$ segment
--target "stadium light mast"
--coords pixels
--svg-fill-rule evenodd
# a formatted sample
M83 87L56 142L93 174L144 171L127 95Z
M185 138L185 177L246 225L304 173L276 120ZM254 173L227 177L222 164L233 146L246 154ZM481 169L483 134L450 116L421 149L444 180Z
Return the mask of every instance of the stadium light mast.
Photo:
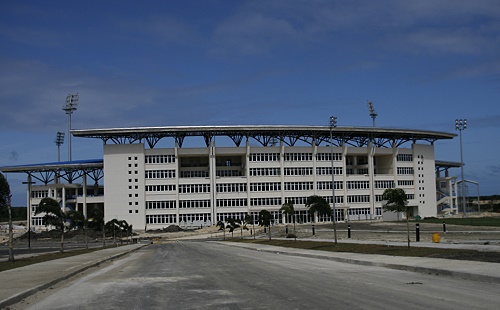
M333 116L331 116L329 121L330 133L331 154L332 176L332 202L333 216L334 236L335 244L337 244L337 240L336 221L336 214L335 197L335 193L334 172L334 155L333 134L333 129L336 128L337 124L337 117Z
M465 119L456 119L455 122L455 129L459 131L460 143L460 151L461 173L461 187L462 205L462 209L464 213L463 216L466 217L466 205L465 201L466 197L465 189L464 170L463 154L462 141L462 131L467 129L467 120Z
M376 112L373 106L373 104L370 100L368 103L369 114L373 121L373 127L377 126L375 124L375 120L378 114Z
M77 110L78 103L79 99L79 94L77 93L76 95L72 94L69 94L66 98L66 103L63 107L62 109L68 114L68 160L70 161L72 160L71 149L71 116L73 112Z
M64 139L65 133L63 132L58 131L56 137L55 141L54 141L58 148L58 162L60 162L60 146L64 143Z

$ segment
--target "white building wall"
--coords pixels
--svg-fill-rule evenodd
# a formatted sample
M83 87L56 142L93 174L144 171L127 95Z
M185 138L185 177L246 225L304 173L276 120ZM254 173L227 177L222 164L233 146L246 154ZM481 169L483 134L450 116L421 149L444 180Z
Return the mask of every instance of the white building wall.
M105 191L104 200L105 206L104 210L105 222L115 219L120 220L126 220L128 224L133 226L133 229L144 229L145 225L145 191L144 162L144 144L122 144L120 145L104 145L104 177Z
M209 147L191 148L169 148L147 149L141 144L104 145L105 220L124 219L136 229L158 229L174 224L185 226L195 226L214 225L218 221L230 217L242 218L247 212L255 215L263 208L273 213L277 222L281 222L283 218L279 212L281 205L289 199L293 199L295 209L303 221L308 221L305 200L312 195L320 195L332 203L331 146L288 146L280 145L265 147L248 145L240 147L216 147L213 142ZM381 197L384 190L390 186L403 188L410 197L410 204L414 209L414 215L436 216L436 202L433 145L415 144L410 148L346 147L334 147L335 181L338 187L335 191L337 215L338 220L367 220L381 218ZM173 176L156 178L146 177L152 171L174 171ZM169 162L144 162L148 156L169 156ZM165 186L165 190L147 191L146 187ZM398 154L406 154L405 160L398 160ZM275 176L268 171L277 171ZM221 191L217 192L217 186L221 186Z

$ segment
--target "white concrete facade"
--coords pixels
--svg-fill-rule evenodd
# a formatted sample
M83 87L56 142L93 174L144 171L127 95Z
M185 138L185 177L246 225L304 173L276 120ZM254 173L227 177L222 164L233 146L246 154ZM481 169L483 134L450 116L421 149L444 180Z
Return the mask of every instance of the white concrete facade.
M306 198L312 195L320 195L332 204L332 147L312 145L307 146L260 146L216 147L212 141L208 147L190 148L147 148L142 144L110 144L104 146L105 221L116 219L125 220L136 229L160 229L174 224L183 227L212 225L229 217L242 219L247 213L257 215L259 211L265 209L271 212L276 223L291 222L282 216L279 210L285 201L292 200L298 223L311 221L305 205ZM370 142L367 147L334 146L333 151L337 220L361 220L381 218L382 194L386 188L403 188L408 196L413 216L427 217L437 215L434 145L413 143L410 148L394 148L374 147ZM318 221L331 221L331 218L321 217Z

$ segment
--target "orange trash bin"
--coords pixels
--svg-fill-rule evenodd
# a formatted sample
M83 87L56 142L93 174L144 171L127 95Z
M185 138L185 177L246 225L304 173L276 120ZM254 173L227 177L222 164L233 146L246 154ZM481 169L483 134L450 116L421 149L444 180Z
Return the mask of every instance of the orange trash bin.
M437 243L441 242L440 241L440 234L438 233L434 233L432 236L432 242Z

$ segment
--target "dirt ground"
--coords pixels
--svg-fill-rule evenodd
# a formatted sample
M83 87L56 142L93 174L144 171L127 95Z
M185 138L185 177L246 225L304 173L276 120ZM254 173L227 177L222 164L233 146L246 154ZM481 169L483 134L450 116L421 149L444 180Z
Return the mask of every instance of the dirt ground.
M457 243L500 244L500 227L472 226L454 225L446 224L446 232L443 232L443 224L419 223L420 239L421 242L432 242L433 233L439 233L441 243ZM348 226L350 226L351 234L351 239L362 240L366 240L403 242L407 242L407 229L406 222L351 222L349 223L337 223L337 236L339 240L348 239ZM206 228L194 230L186 230L177 232L161 233L157 232L153 233L140 234L139 238L153 238L172 239L184 237L192 237L215 238L222 237L223 233L215 227L206 227ZM320 224L316 223L314 226L314 236L313 233L313 224L298 224L295 226L295 234L298 239L304 238L313 239L333 239L333 224ZM289 234L294 233L294 227L292 223L288 225L276 225L271 227L271 233L273 238L285 238L287 229ZM249 226L249 230L243 230L243 237L249 237L255 228L257 237L265 237L264 228L257 226L253 227ZM416 223L410 223L410 241L416 241ZM238 229L233 232L235 237L241 236L241 231ZM232 234L226 231L226 237Z
M443 224L419 223L420 242L431 242L434 233L439 233L440 243L457 243L500 244L500 227L454 225L446 224L446 232L443 232ZM338 240L348 240L348 225L351 231L351 239L360 240L369 240L395 242L407 242L406 222L353 222L347 223L336 223ZM333 239L333 223L325 224L315 223L313 236L313 224L296 224L294 233L294 225L275 225L271 227L272 238L284 238L289 234L295 233L298 239L304 238L313 239ZM146 239L160 238L165 239L173 239L185 237L200 238L218 238L223 236L223 232L219 231L217 227L207 227L200 229L171 229L167 232L156 231L152 232L139 232L133 238ZM263 227L249 225L247 230L243 230L243 237L249 237L255 232L257 237L266 237ZM71 232L65 237L65 241L83 241L83 231ZM59 239L59 232L53 232L39 235L39 239ZM416 241L416 223L410 223L410 241ZM7 234L2 231L0 235L0 244L8 242ZM15 242L24 242L26 237L18 234ZM242 235L239 228L233 233L236 238ZM100 232L96 232L94 238L101 239ZM232 234L226 231L226 237ZM36 235L32 235L32 239L37 239Z

